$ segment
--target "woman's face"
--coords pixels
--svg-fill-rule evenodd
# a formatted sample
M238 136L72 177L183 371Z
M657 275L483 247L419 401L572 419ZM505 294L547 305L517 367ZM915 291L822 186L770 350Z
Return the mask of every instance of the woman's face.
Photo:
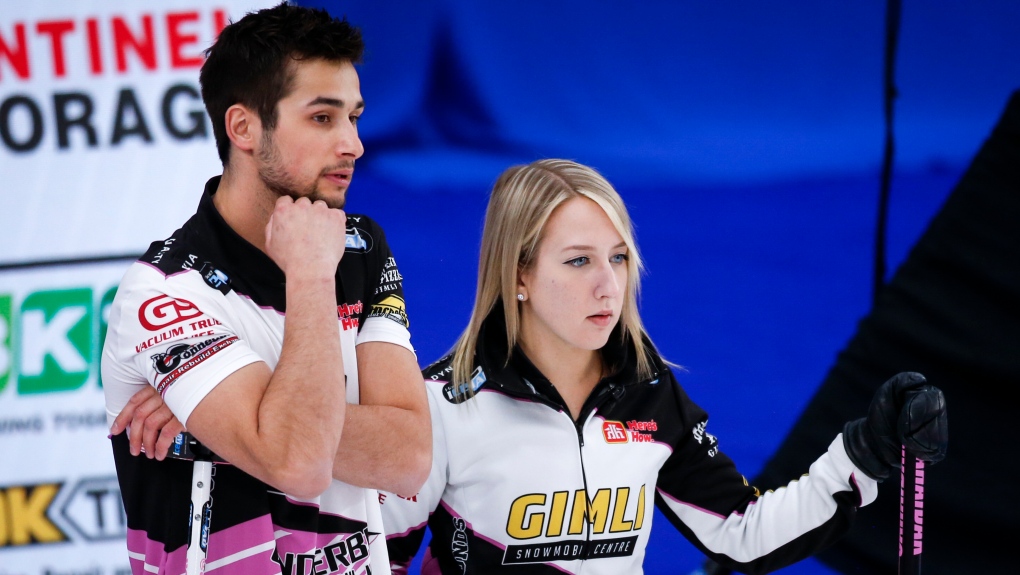
M587 198L575 197L557 207L548 220L536 257L527 270L521 273L518 289L526 298L522 306L521 344L527 349L539 349L559 353L581 350L597 350L605 345L611 332L619 321L628 282L628 250L622 238L600 206Z

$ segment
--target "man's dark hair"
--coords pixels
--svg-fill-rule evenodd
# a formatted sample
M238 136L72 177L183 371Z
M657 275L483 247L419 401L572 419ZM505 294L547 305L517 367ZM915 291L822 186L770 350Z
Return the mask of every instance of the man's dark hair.
M290 92L294 76L292 60L323 59L332 62L360 63L365 48L360 31L343 19L333 18L326 10L282 4L251 13L225 27L214 44L205 53L207 58L200 72L202 97L211 120L219 156L225 167L229 159L230 143L225 126L225 113L231 105L240 104L256 111L265 130L273 130L277 120L276 104Z

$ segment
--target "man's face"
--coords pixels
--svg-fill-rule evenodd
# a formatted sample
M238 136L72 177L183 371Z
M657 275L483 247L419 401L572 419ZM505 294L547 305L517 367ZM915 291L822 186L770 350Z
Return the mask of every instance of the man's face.
M291 92L277 103L277 123L272 131L263 131L257 155L259 175L266 187L276 194L322 200L333 208L343 208L356 161L363 153L364 149L357 132L357 121L364 108L357 72L350 62L334 63L323 60L298 61L293 64L295 73Z

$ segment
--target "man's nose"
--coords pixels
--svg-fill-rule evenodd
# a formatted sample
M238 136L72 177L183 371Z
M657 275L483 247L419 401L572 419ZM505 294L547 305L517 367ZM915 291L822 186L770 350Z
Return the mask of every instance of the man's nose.
M357 127L352 123L348 123L342 130L336 146L336 156L354 159L360 158L364 152L364 147L357 130Z

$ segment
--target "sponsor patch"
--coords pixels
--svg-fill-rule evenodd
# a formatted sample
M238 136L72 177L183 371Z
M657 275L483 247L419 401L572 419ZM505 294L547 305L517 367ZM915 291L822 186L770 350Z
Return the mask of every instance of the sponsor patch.
M631 420L626 422L626 426L629 431L632 441L636 443L645 442L655 442L651 432L657 431L658 427L654 420L646 421Z
M172 245L175 241L175 238L170 238L164 241L164 246L154 255L150 261L151 264L155 265L160 263L164 255L170 251Z
M314 548L305 553L286 552L281 556L278 549L274 550L271 558L280 568L279 572L289 575L320 573L338 574L343 573L373 573L368 564L370 546L380 534L364 528L359 531L349 534L338 534L330 544L320 548Z
M716 437L706 431L707 425L707 421L701 421L693 427L692 434L695 440L700 444L705 444L708 448L708 456L713 457L717 454L719 449L717 444L718 442Z
M345 246L345 251L350 252L361 252L365 253L370 252L373 247L374 243L372 236L365 230L356 226L348 226L346 231Z
M187 357L171 358L168 360L177 363L156 385L156 389L163 397L171 385L181 376L222 350L238 341L237 336L228 336L224 335L189 347L193 348L202 347L196 350L187 352ZM161 361L169 361L165 358L159 358L160 354L152 356L155 365ZM181 351L179 355L184 356L186 351ZM174 346L171 350L175 349L179 346Z
M450 402L455 404L460 403L467 399L476 392L483 386L487 379L480 365L473 372L469 381L460 384L456 386L456 394L453 382L446 383L443 388L444 397Z
M150 337L134 346L137 354L156 345L162 343L168 343L174 339L184 337L187 331L189 336L199 337L213 334L212 328L222 324L214 318L207 318L199 320L187 322L187 326L177 325Z
M337 306L337 314L343 330L359 329L359 316L363 310L363 302L360 300L353 304L344 303Z
M389 319L398 323L406 328L409 328L409 323L405 309L405 303L403 299L395 295L390 295L371 306L368 314L368 318L381 317Z
M448 364L444 369L437 373L430 375L430 379L433 381L439 381L444 379L450 377L453 371L453 366ZM449 360L450 354L433 363L433 365L437 365ZM431 366L424 371L432 370L432 366Z
M191 346L187 344L178 344L171 347L164 353L158 353L151 356L153 362L153 366L157 373L163 374L167 374L179 365L183 352L187 351Z
M604 487L592 493L585 489L564 490L524 493L514 500L507 515L507 535L519 541L542 538L546 541L553 537L589 534L591 544L611 543L613 539L602 539L603 535L615 535L642 530L645 525L645 497L646 485L637 488L634 494L633 486L621 485L616 487ZM583 557L610 557L606 554L621 552L628 556L634 549L625 545L608 545L588 552L596 555L573 555L585 551L575 548L569 553L566 547L559 548L549 547L549 557L556 555L561 558L576 559ZM536 556L526 551L537 547L525 545L514 549L525 553L505 557L519 560L532 559ZM585 539L575 541L563 540L543 544L578 543L585 546ZM547 555L544 548L541 555Z
M451 553L454 559L460 567L461 573L466 573L469 556L469 542L466 530L466 523L464 519L459 517L453 517L454 533L451 539Z
M628 443L628 434L624 426L621 422L608 420L603 422L602 431L605 441L610 444Z
M395 259L392 256L387 258L380 276L379 282L373 295L377 295L388 292L396 292L402 288L402 282L403 278L396 265Z
M164 353L158 353L152 356L154 369L161 374L166 374L177 368L182 361L192 358L203 350L216 343L228 337L226 334L218 337L209 339L193 345L183 343L172 346Z
M380 285L392 284L402 282L403 278L398 269L394 268L384 270L381 274L380 281Z
M225 295L229 293L231 289L229 277L225 273L220 270L215 268L210 262L204 262L200 270L199 270L206 284L219 291Z
M646 485L641 485L634 494L632 485L602 488L590 494L584 489L555 491L551 493L532 492L521 495L511 503L506 523L506 534L518 542L541 539L539 543L506 545L502 564L531 563L629 556L636 550L637 532L642 531L644 524ZM582 536L587 534L587 538L548 541L563 536Z
M173 298L163 294L143 302L138 311L138 319L142 326L149 331L159 331L168 326L200 316L202 312L192 303L186 300Z
M657 424L654 420L646 421L631 420L626 422L627 428L634 431L657 431Z
M586 541L582 539L565 540L548 543L542 543L526 545L508 545L504 553L503 564L544 563L554 561L570 561L582 559L587 560L601 558L624 557L633 555L636 548L637 535L603 540Z
M135 346L136 354L155 345L156 345L184 335L184 327L179 326L167 330L151 337L140 343Z

